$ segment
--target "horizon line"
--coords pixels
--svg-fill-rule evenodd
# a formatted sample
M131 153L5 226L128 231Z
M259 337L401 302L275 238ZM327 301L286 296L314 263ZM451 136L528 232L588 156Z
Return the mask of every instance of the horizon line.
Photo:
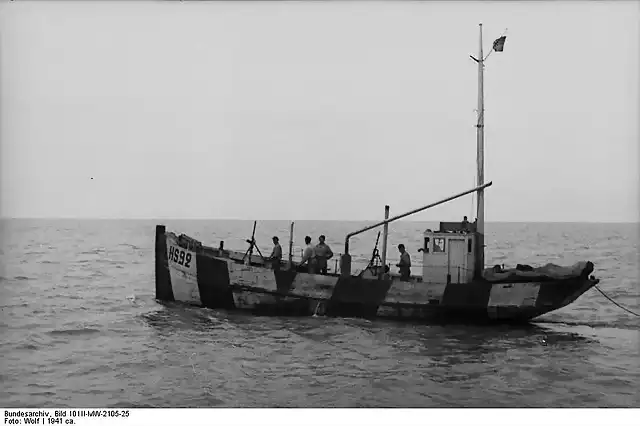
M282 219L263 219L259 220L255 219L229 218L207 218L203 217L197 218L163 217L135 217L131 218L123 217L24 217L14 217L0 216L0 220L80 220L115 221L121 220L138 221L156 221L160 222L165 221L245 221L250 222L254 221L261 222L325 222L377 222L381 219L302 219L298 220ZM640 220L634 221L579 221L545 220L497 220L489 221L485 220L485 224L492 223L510 223L514 224L523 223L528 223L569 224L640 224ZM449 222L440 220L414 220L408 219L404 222L427 223Z

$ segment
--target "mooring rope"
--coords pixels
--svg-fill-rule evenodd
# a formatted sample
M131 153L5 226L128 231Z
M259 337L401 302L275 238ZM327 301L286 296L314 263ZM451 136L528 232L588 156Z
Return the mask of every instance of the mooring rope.
M599 291L602 295L614 304L620 308L633 315L638 316L640 317L640 314L637 313L632 311L621 305L614 300L606 294L596 285L594 285L594 288Z

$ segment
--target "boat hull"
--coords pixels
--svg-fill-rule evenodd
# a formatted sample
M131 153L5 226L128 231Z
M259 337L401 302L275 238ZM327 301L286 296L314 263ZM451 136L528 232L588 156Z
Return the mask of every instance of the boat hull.
M430 284L419 282L404 282L397 279L383 279L348 276L310 274L293 270L275 270L263 265L248 265L228 257L212 255L205 250L185 248L172 233L166 234L163 226L158 226L156 237L156 299L163 301L177 301L213 309L244 310L260 315L328 316L374 318L431 322L525 322L546 313L568 305L598 282L587 274L558 280L503 282L478 281L465 284Z

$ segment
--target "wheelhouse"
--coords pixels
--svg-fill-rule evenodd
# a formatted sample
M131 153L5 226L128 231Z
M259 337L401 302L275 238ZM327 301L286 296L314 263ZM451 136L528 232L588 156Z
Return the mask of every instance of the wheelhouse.
M463 222L440 222L440 229L433 231L429 228L424 232L423 245L420 250L423 255L422 281L426 283L462 283L470 283L474 277L476 233L476 224Z

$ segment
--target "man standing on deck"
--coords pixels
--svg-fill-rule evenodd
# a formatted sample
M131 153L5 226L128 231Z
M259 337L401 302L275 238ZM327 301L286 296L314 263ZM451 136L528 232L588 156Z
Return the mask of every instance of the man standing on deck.
M333 253L330 248L325 242L325 236L321 235L319 238L319 244L315 248L315 253L316 265L322 275L327 275L327 261L333 257Z
M310 236L305 236L305 242L307 245L303 253L302 261L299 266L301 266L307 263L308 269L308 273L312 274L314 273L315 253L314 247L310 244L312 240Z
M461 221L462 230L464 231L468 231L469 229L469 223L467 217L468 216L464 216L462 223Z
M399 244L398 249L401 254L400 261L396 266L399 267L400 273L400 281L409 281L411 264L410 255L406 252L404 244Z
M271 261L273 269L275 270L279 270L280 268L280 262L282 258L282 249L279 243L279 239L276 235L272 238L274 245L273 251L267 260Z

